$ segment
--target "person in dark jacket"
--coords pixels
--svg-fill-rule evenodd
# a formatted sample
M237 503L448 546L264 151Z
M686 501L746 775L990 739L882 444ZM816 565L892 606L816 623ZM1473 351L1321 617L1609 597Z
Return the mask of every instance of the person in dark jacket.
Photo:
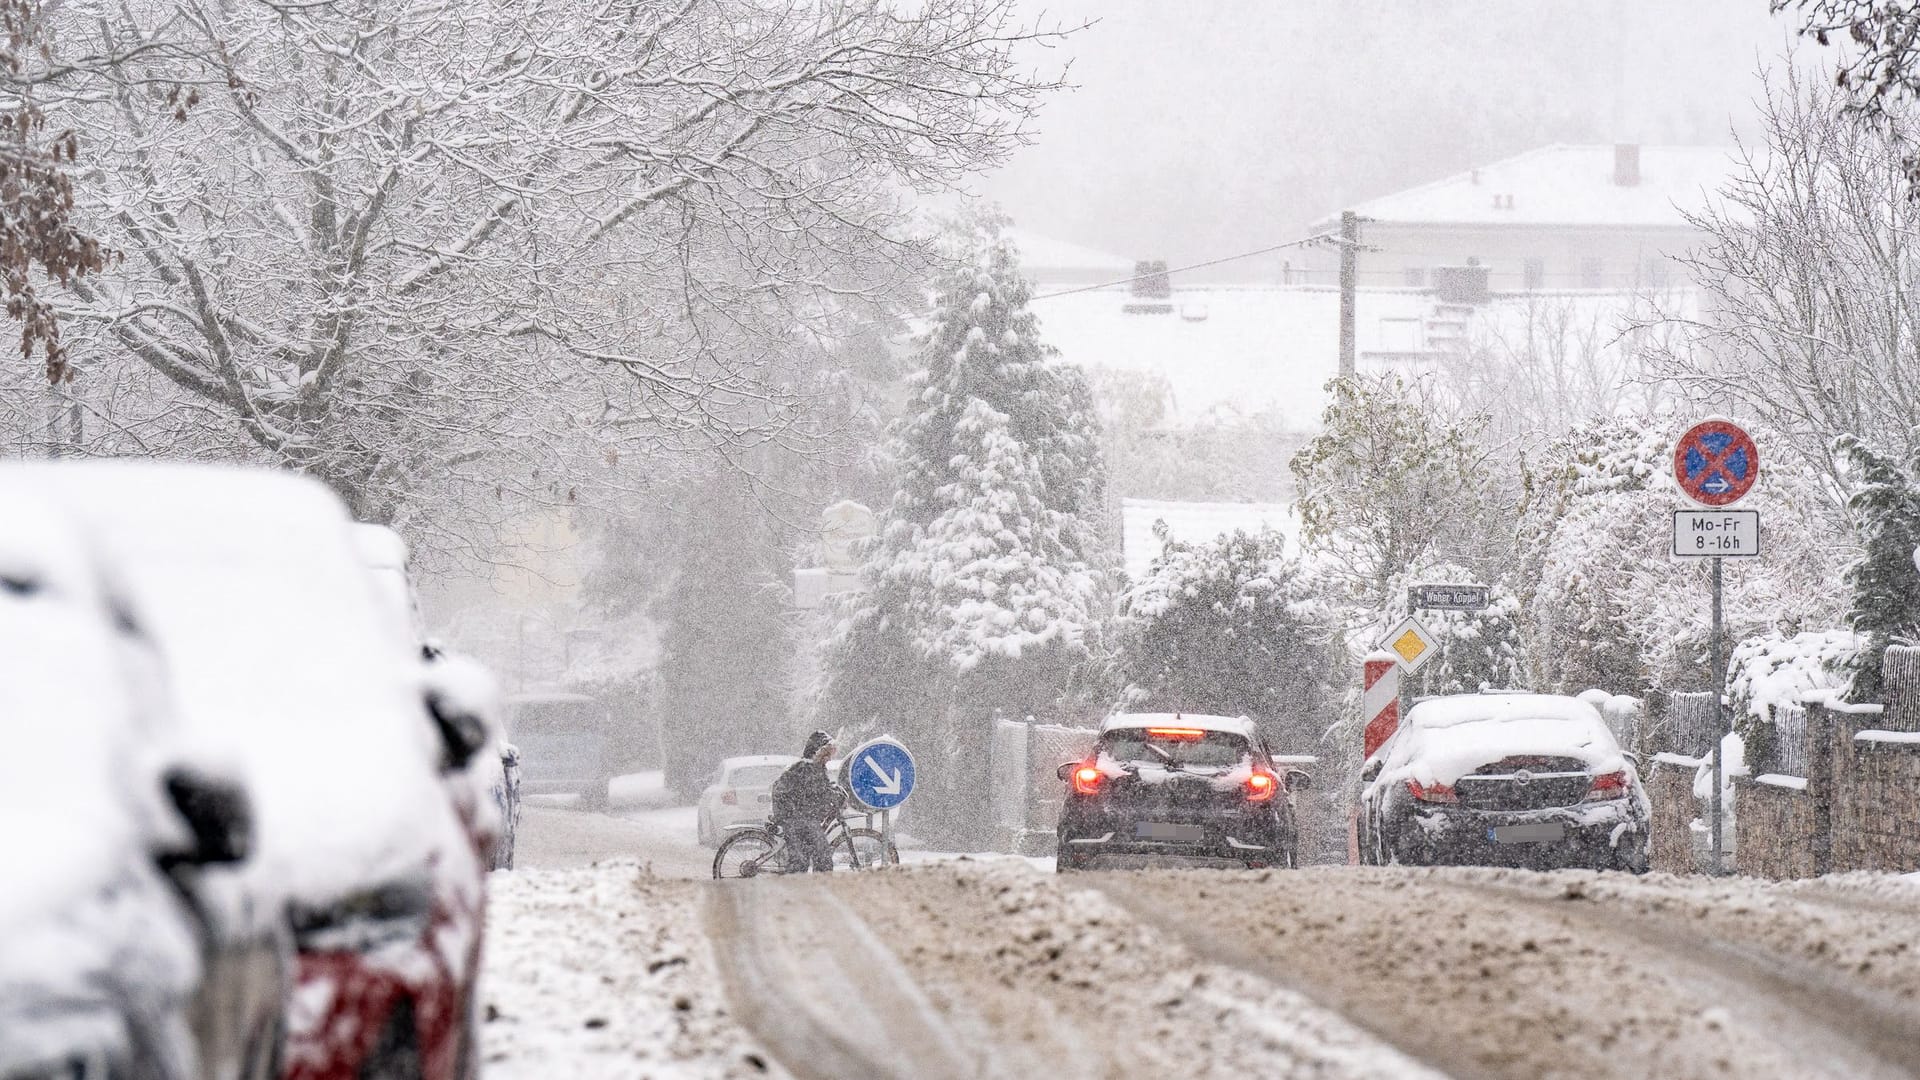
M832 871L832 861L825 830L825 822L842 807L845 797L828 775L826 765L836 748L830 736L822 731L815 731L806 740L801 761L790 767L775 782L771 791L773 820L781 826L787 838L788 873Z

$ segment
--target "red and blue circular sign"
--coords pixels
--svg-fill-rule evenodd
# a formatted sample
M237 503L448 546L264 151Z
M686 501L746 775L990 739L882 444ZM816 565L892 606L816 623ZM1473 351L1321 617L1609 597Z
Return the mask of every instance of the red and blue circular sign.
M1682 435L1675 447L1673 461L1674 477L1683 494L1700 505L1717 508L1734 504L1750 491L1759 476L1759 457L1757 447L1748 432L1730 421L1716 419L1696 423Z

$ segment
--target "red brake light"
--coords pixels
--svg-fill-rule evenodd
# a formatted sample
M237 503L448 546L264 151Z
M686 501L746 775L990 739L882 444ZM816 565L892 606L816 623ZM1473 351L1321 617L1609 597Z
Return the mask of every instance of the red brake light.
M1613 773L1598 775L1593 778L1588 792L1585 797L1585 801L1596 801L1624 797L1628 791L1628 782L1627 775L1623 770Z
M1072 772L1072 785L1076 794L1085 795L1097 794L1104 775L1099 769L1092 766L1081 766Z
M723 794L720 801L726 805L737 805L737 795L734 790L728 789Z
M1413 798L1424 802L1435 803L1458 803L1457 795L1451 786L1440 784L1429 786L1423 786L1416 780L1408 779L1406 785Z
M1263 802L1271 800L1278 791L1280 786L1276 777L1270 773L1255 771L1247 778L1246 785L1248 802Z
M1205 733L1204 729L1176 727L1153 727L1147 729L1149 735L1156 737L1181 740L1196 740L1204 737Z

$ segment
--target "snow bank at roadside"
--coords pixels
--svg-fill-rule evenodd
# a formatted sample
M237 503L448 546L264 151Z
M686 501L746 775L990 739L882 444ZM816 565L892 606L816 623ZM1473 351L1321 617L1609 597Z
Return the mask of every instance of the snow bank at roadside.
M786 1076L731 1016L700 920L700 883L657 878L630 860L621 860L573 870L497 872L491 876L488 938L482 980L482 1044L486 1075L495 1079L575 1077L599 1080Z

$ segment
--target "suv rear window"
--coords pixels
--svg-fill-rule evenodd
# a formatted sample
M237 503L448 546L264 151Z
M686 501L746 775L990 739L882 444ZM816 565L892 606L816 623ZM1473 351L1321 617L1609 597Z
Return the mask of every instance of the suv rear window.
M1156 734L1150 729L1126 729L1107 732L1100 747L1111 760L1124 763L1172 763L1212 767L1224 767L1239 764L1249 753L1249 744L1242 736L1226 732L1208 731L1195 735Z
M530 701L519 703L515 708L511 726L515 736L535 735L598 734L604 718L604 713L600 706L593 702L553 701Z

